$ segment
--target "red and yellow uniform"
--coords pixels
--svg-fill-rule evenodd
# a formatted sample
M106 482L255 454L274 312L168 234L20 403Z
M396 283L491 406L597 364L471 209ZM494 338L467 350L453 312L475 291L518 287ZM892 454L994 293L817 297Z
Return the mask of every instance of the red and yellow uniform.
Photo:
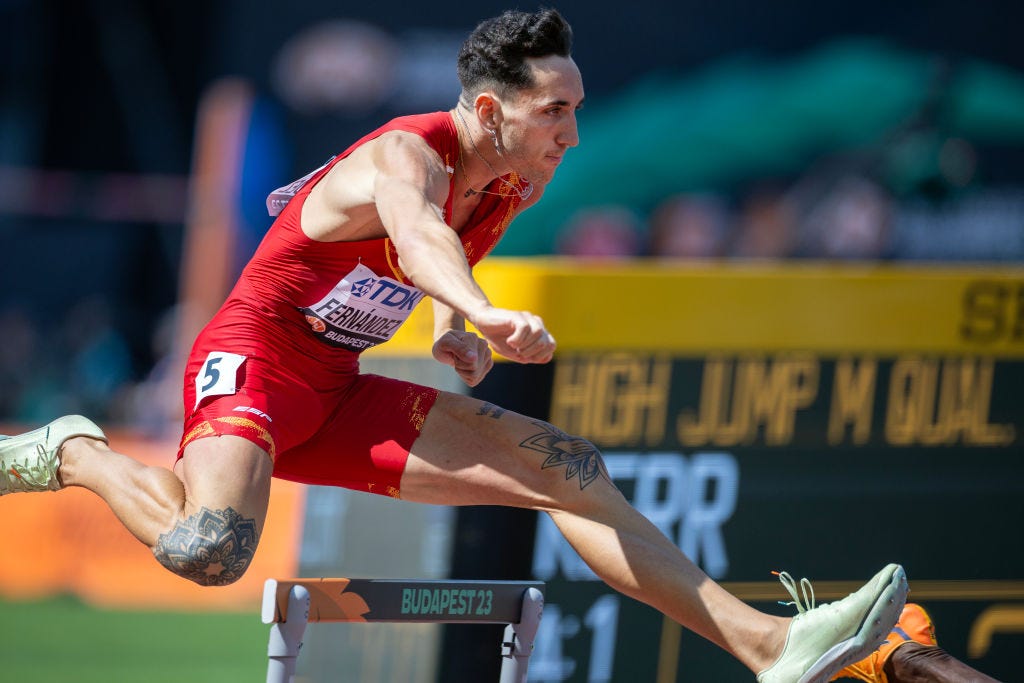
M400 270L395 246L386 238L347 242L315 242L301 230L301 209L312 188L337 163L361 145L388 131L401 130L420 135L445 163L451 183L444 213L446 223L451 221L455 168L460 150L456 127L448 111L395 119L360 140L307 177L272 194L267 207L281 211L219 312L197 338L184 374L185 426L178 457L193 439L226 433L247 438L267 451L275 461L275 476L305 483L334 485L396 496L406 458L437 395L436 389L359 372L358 358L361 351L387 341L425 296ZM521 198L512 192L499 195L486 193L460 236L469 264L474 265L494 247L511 220Z

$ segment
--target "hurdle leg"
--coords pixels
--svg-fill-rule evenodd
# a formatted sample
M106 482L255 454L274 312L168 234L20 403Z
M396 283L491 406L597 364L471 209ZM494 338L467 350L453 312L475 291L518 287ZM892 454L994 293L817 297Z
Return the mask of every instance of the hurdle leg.
M501 670L500 683L526 683L529 660L533 650L536 635L542 615L544 598L540 591L535 588L528 588L524 595L520 622L506 625L502 646L503 661Z
M268 645L268 656L267 683L291 683L295 672L298 654L302 644L302 638L307 625L310 605L310 595L307 589L299 584L290 589L288 602L287 621L272 624Z

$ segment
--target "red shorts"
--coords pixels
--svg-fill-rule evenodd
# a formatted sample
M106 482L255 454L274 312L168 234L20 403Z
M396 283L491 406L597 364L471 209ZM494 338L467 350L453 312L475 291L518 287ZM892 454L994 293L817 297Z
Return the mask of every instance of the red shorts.
M178 458L182 457L185 447L196 439L227 434L243 437L267 451L273 460L275 477L304 483L335 486L399 497L400 481L411 448L439 392L435 389L376 375L359 374L353 363L351 370L337 373L309 355L281 350L279 343L272 350L240 349L238 342L204 332L197 340L185 371L184 396L186 418Z

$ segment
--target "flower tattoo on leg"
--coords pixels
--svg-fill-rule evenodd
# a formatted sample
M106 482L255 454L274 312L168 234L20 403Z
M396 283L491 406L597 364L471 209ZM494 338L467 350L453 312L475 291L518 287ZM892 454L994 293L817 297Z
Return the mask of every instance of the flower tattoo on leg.
M566 481L578 478L581 491L600 477L611 482L599 451L591 442L578 437L572 437L552 425L537 420L532 423L544 430L521 442L520 446L542 453L547 456L541 467L543 469L562 466L566 467Z

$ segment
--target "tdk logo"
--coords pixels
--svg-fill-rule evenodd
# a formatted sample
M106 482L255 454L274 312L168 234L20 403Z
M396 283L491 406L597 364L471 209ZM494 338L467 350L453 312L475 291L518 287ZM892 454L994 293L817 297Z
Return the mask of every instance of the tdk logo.
M393 281L385 280L378 280L374 278L367 278L353 283L350 291L353 296L369 300L382 305L400 310L412 310L419 301L424 296L422 292L402 286Z
M361 297L370 292L372 288L377 281L375 278L368 278L354 282L351 289L352 296Z

